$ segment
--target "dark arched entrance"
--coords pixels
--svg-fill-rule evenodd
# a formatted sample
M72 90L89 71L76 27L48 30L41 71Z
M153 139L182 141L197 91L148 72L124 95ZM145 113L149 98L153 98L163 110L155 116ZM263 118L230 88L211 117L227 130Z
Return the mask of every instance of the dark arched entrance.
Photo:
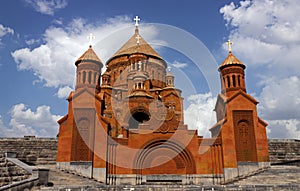
M137 129L139 124L149 121L150 118L149 115L144 112L136 112L132 114L129 119L129 128L132 129Z

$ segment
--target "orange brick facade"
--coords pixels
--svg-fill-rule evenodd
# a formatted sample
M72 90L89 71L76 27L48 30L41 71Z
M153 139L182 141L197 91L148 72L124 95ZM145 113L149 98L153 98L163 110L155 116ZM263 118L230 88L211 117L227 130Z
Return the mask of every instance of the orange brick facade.
M70 93L68 99L69 103L68 114L58 121L60 125L58 139L57 167L62 169L96 179L107 184L141 184L157 182L178 182L184 184L204 184L208 183L219 184L256 171L269 166L268 150L266 132L266 123L258 117L256 107L258 102L246 92L244 68L246 66L231 53L219 67L222 91L218 97L215 109L218 122L211 128L212 138L204 138L198 135L197 130L191 130L184 124L183 109L183 98L180 90L174 86L174 76L167 68L167 64L163 59L139 34L137 27L134 34L106 63L106 71L101 75L103 64L91 47L76 61L76 89Z

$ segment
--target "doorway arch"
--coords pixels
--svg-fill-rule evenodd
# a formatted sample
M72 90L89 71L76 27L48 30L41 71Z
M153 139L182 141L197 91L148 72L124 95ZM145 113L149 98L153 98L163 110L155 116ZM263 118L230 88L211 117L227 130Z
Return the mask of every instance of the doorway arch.
M134 167L135 165L136 174L144 175L151 174L158 174L156 175L163 174L195 174L196 172L195 163L191 153L186 149L178 143L172 141L166 140L155 140L148 144L138 153L136 157Z

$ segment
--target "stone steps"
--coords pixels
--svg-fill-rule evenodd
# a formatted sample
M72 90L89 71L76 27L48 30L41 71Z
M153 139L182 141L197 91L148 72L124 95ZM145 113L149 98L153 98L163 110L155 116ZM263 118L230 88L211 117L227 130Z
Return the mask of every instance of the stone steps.
M202 191L235 191L239 190L252 191L296 191L300 190L300 167L290 166L273 166L265 171L255 175L228 185L179 185L181 184L165 185L130 185L108 186L104 184L88 178L83 177L73 174L61 171L60 171L53 166L47 167L50 168L49 178L49 182L53 183L53 186L49 187L36 187L32 190L64 191L68 190L71 191L82 191L86 190L93 191L125 190L144 191L180 191L185 190Z
M30 173L18 166L12 162L11 162L6 159L5 159L4 155L0 154L0 187L6 185L23 180L24 180L30 177L31 175Z
M244 179L238 181L233 184L236 185L286 185L293 184L300 185L300 167L292 166L270 166L272 167L268 169L263 172L258 174L254 176L248 177Z

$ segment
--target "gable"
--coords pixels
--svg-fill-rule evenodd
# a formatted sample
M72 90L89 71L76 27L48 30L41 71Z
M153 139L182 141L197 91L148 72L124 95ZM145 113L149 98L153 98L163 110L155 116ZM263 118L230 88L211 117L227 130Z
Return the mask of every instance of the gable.
M168 99L172 98L176 98L177 99L181 97L176 93L174 92L169 92L171 93L167 93L167 94L162 96L162 98L167 99L165 98L170 98Z
M237 92L229 98L226 101L227 105L228 104L231 102L236 101L249 102L247 103L251 104L257 105L259 102L254 98L250 95L241 90L240 90Z
M77 99L82 99L83 97L88 99L92 99L94 98L100 101L101 101L100 95L99 97L98 95L87 88L84 88L78 91L75 91L71 92L68 98L66 99L70 102L71 101L73 101Z

